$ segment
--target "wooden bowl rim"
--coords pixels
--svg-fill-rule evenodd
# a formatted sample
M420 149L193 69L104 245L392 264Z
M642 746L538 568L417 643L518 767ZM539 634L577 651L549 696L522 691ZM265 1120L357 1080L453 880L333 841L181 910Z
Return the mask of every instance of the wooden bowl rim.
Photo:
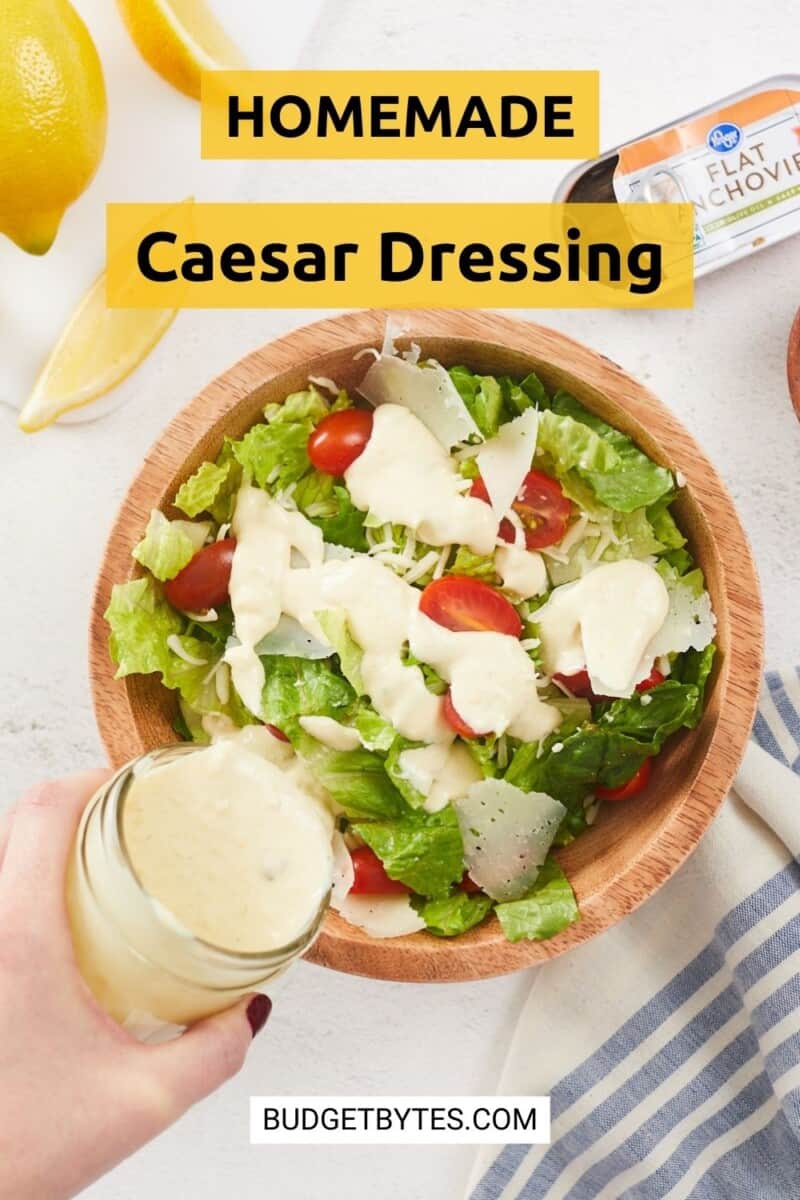
M655 439L667 453L674 438L690 452L678 464L701 515L709 523L722 574L728 613L729 644L716 686L723 689L716 724L705 754L681 804L652 841L597 893L582 902L582 918L556 937L544 942L507 943L495 919L493 934L471 943L472 933L449 941L423 933L387 940L373 940L331 911L308 959L336 970L382 979L423 982L461 981L497 976L540 963L570 950L614 925L662 886L694 849L722 803L741 761L757 706L762 666L763 619L757 575L749 545L729 494L710 461L673 414L649 390L607 357L553 329L496 313L453 310L370 310L350 312L303 326L248 354L211 382L174 417L154 443L123 498L106 543L93 596L89 634L90 683L99 733L114 766L131 756L122 750L126 728L136 727L125 680L116 682L107 649L107 628L103 618L113 582L129 578L131 541L125 532L125 515L132 502L161 496L168 470L172 478L186 462L185 428L190 421L198 441L211 427L217 428L259 386L302 366L314 374L312 363L327 354L364 344L380 346L387 317L403 323L407 337L457 339L529 354L581 379L602 372L605 384L589 383L646 427L647 416L657 415L660 429ZM694 483L712 492L717 516L711 521ZM736 687L736 704L725 703L729 687Z
M800 421L800 309L798 309L791 326L787 346L787 379L790 396L796 415Z

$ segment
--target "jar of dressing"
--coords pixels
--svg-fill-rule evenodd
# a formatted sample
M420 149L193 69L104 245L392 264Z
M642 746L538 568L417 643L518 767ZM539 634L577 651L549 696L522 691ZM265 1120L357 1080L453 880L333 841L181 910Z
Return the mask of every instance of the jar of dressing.
M77 961L83 976L99 1003L110 1015L141 1038L154 1040L199 1018L224 1009L249 992L261 990L309 948L319 930L329 902L333 868L331 841L333 822L329 812L292 772L231 738L207 747L180 745L150 752L124 767L95 794L82 816L68 873L67 903Z

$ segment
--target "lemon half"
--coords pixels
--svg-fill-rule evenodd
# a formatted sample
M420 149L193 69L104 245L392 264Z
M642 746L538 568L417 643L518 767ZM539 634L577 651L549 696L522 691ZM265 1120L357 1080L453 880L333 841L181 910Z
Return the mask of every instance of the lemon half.
M28 434L43 429L66 413L96 400L124 380L148 354L164 334L176 315L177 309L111 309L106 306L105 272L95 282L65 327L18 418L19 427Z
M244 68L248 64L240 50L229 37L203 0L116 0L132 39L147 63L171 85L193 98L200 99L200 77L203 70Z

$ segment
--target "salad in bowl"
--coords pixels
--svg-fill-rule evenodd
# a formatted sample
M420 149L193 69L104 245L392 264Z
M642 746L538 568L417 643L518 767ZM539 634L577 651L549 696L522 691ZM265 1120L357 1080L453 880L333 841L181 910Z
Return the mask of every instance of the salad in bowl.
M562 389L548 390L537 376L479 374L463 364L446 368L413 346L399 353L390 330L354 390L314 375L238 438L226 438L216 459L204 463L178 488L170 515L155 509L134 550L139 576L114 586L106 613L117 677L155 673L179 698L178 733L199 743L239 737L279 760L291 759L336 815L334 908L374 938L424 931L442 938L458 937L495 915L508 941L548 939L580 918L578 904L556 853L590 829L603 806L622 805L646 790L668 738L699 723L715 651L715 621L710 596L671 508L683 481Z

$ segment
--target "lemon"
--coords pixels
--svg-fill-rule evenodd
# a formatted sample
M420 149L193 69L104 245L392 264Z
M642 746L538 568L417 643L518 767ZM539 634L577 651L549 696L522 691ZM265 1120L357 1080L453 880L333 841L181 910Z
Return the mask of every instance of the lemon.
M148 354L164 334L176 315L177 309L111 309L106 306L106 277L104 272L95 282L65 327L18 418L19 428L30 433L43 429L66 413L99 398L126 378Z
M100 163L105 145L107 116L106 93L100 60L88 30L68 0L3 0L0 45L0 230L31 254L45 254L55 238L63 213L87 187Z
M204 0L116 0L131 37L143 57L152 68L177 89L194 98L200 98L200 75L203 70L244 68L247 61L211 12Z

